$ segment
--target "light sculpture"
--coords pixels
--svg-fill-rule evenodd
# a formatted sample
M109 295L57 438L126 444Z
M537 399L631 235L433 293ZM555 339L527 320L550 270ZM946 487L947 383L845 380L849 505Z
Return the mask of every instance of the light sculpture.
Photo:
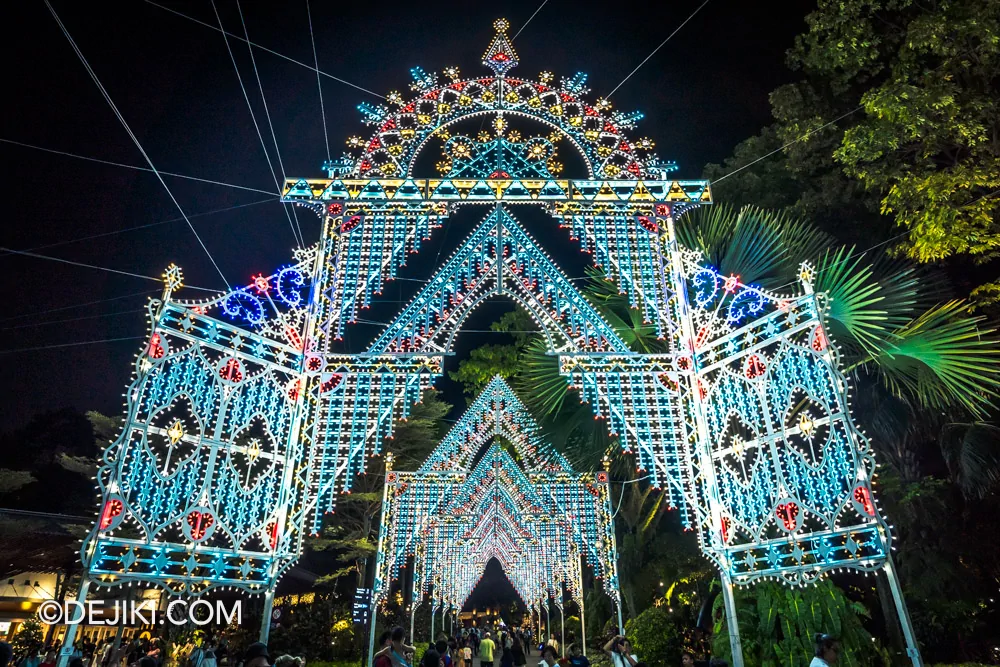
M535 420L503 379L494 378L416 472L387 470L373 593L376 604L387 596L392 580L397 579L408 558L414 558L410 614L428 595L432 610L461 610L490 559L496 558L522 601L529 607L551 599L561 606L564 591L583 608L581 558L587 561L621 616L615 541L606 470L584 474L575 473L564 457L546 443ZM499 443L509 443L515 457Z
M79 597L92 585L153 584L177 594L197 594L222 585L265 594L267 614L276 581L300 553L302 538L320 523L414 402L434 383L464 318L487 298L513 298L535 319L563 373L637 462L637 468L677 507L722 575L736 663L742 662L731 586L770 577L801 585L842 567L887 573L913 663L921 662L889 553L890 535L871 487L875 465L869 445L850 418L847 381L837 369L835 347L822 326L823 297L813 293L806 264L799 294L777 295L719 274L696 253L679 247L673 230L687 208L712 201L708 182L669 180L677 165L655 158L652 141L627 137L641 114L615 111L607 100L588 101L585 74L559 79L544 71L537 81L510 76L519 61L501 20L482 61L491 74L462 79L456 67L445 70L447 81L414 67L411 98L392 92L382 105L359 105L371 137L348 140L354 153L326 163L327 178L287 180L283 199L313 210L324 221L321 239L271 276L255 276L246 286L204 301L178 301L179 269L167 270L163 298L150 303L150 334L126 397L125 429L107 451L98 478L102 501L97 523L81 549L86 572ZM558 222L669 344L666 354L634 354L518 222L514 211L525 206L541 208ZM345 328L397 277L407 257L460 207L485 207L484 220L368 349L355 355L339 351ZM450 579L436 571L437 553L417 551L423 578L445 606L457 603L469 585L467 569L446 561ZM511 580L522 594L535 597L563 575L553 563L507 557ZM456 483L446 471L422 471L426 508ZM414 174L421 154L437 142L443 151L437 179ZM556 158L556 137L561 150L577 152L585 178L559 179L564 157ZM460 127L468 121L485 128L473 138ZM392 538L384 555L409 547Z

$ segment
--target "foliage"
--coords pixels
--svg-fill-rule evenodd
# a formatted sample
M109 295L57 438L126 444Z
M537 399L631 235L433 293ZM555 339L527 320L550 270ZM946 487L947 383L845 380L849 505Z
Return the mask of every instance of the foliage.
M470 353L469 358L460 362L458 370L449 373L450 378L461 384L468 399L472 401L486 386L493 377L497 375L506 378L513 376L518 370L518 349L513 345L488 344L474 349Z
M0 470L0 494L12 492L17 490L35 481L35 478L30 471L16 470L12 470L4 468Z
M355 490L339 498L337 512L326 521L318 536L306 539L306 548L312 551L329 551L335 553L340 568L318 579L317 584L321 587L333 586L340 577L354 575L356 587L365 583L368 560L375 553L379 526L377 519L381 510L382 492L384 473L384 460L380 458L370 461L366 473L355 483ZM439 392L430 390L425 392L420 402L414 405L407 419L397 424L391 446L396 469L415 469L434 448L446 430L444 418L452 406L441 400Z
M653 606L626 622L625 633L639 659L648 664L661 665L679 664L681 653L683 649L680 634L674 620L662 606Z
M11 646L15 656L23 655L29 652L36 652L42 648L44 637L43 627L41 622L37 618L31 617L23 622L19 627L18 631L10 641Z
M984 548L981 536L995 530L1000 501L995 495L966 502L959 490L950 480L923 475L918 471L913 479L903 478L896 468L883 467L878 479L878 489L881 502L896 526L894 542L897 552L896 561L917 635L924 644L929 657L986 657L996 642L987 635L981 640L976 639L982 631L988 631L995 617L990 599L995 589L991 584L1000 568L1000 556L995 549Z
M983 498L996 490L1000 481L1000 427L985 423L957 424L947 424L942 428L940 439L942 452L953 479L967 498Z
M895 0L855 0L848 2L820 2L819 9L808 17L809 32L799 38L790 58L807 72L846 90L862 84L860 101L866 116L846 131L835 156L847 173L881 196L881 209L910 231L907 254L921 261L933 261L960 252L985 260L1000 257L1000 223L992 191L1000 187L1000 145L997 141L999 93L994 76L1000 64L1000 4L994 0L925 3ZM852 48L834 50L834 45L851 38Z
M953 300L939 302L944 293L937 281L905 262L861 255L846 247L831 247L831 237L810 222L748 206L739 210L723 205L686 213L677 235L683 245L701 250L710 264L719 270L770 289L785 291L796 282L800 262L810 260L816 268L815 289L823 294L828 307L826 317L830 333L841 349L841 365L848 371L865 370L865 377L881 383L893 394L914 407L937 409L958 408L977 416L985 415L1000 387L1000 343L981 317L971 314L968 304Z
M655 575L646 571L657 555L653 548L657 528L666 510L663 500L665 496L652 486L641 482L621 485L619 489L612 488L613 493L623 494L617 518L618 547L620 582L624 603L630 617L635 618L643 607L651 601L655 588L649 585Z
M923 263L960 255L982 264L1000 258L1000 199L1000 144L997 140L1000 91L995 79L1000 60L1000 4L996 0L919 3L913 0L821 0L806 19L808 30L798 38L788 57L790 66L801 72L801 80L778 88L770 95L774 124L739 145L725 165L707 165L705 174L719 181L713 188L719 200L773 205L812 217L826 229L851 242L888 239L890 224L904 226L902 252ZM1000 289L996 271L986 268L979 277L967 276L971 285L988 280L971 294L982 305L996 302Z
M272 657L284 654L304 657L309 661L320 659L328 660L337 657L350 657L354 649L354 626L351 620L351 608L347 603L339 601L329 595L315 597L312 603L295 605L288 610L289 621L282 620L282 626L273 630L269 638L269 647Z
M94 486L92 479L97 467L97 459L108 442L111 433L117 434L117 421L91 411L85 415L69 409L65 409L37 415L23 428L0 436L0 449L5 452L4 469L0 470L0 494L6 494L4 505L65 514L90 516L93 510ZM58 489L60 493L52 493L52 489Z
M806 667L813 656L813 635L820 632L838 637L842 650L837 664L849 667L884 664L886 657L863 626L863 620L869 617L868 610L860 603L851 601L838 586L827 578L815 585L802 588L791 588L778 583L764 582L749 588L735 590L735 599L745 663L765 667ZM716 599L714 608L715 624L714 654L727 660L732 656L722 595Z

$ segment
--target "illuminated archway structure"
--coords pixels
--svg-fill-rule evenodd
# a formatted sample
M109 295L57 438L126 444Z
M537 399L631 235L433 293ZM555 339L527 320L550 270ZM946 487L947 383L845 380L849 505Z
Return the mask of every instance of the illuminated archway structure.
M587 561L621 615L616 550L606 470L591 474L575 473L563 456L545 442L534 419L507 384L495 377L416 472L387 471L374 587L375 603L385 600L390 585L410 557L414 558L411 598L417 606L424 595L429 596L433 613L461 610L492 557L497 559L525 606L540 613L551 598L561 609L564 591L583 607L581 557ZM516 456L512 456L500 443L509 443Z
M415 67L412 98L390 92L385 105L360 105L372 136L348 142L359 152L326 164L327 178L287 181L283 199L311 209L324 220L320 242L296 253L293 263L231 292L197 302L175 299L181 271L169 268L163 298L150 302L150 336L136 361L123 432L105 453L97 480L103 497L99 519L81 551L86 570L80 596L92 585L154 584L177 594L195 594L224 585L266 595L268 609L277 580L300 554L303 536L316 528L411 406L441 373L443 358L464 318L485 298L514 298L537 320L564 375L636 459L640 473L661 488L722 574L735 656L740 654L731 587L768 577L803 585L835 569L882 570L888 574L913 661L921 663L889 554L890 534L871 489L874 462L869 445L850 418L847 386L822 323L823 299L811 290L811 269L803 264L799 294L774 294L719 273L676 243L674 228L689 207L712 202L708 182L669 180L673 166L651 155L652 141L627 137L639 114L615 112L607 100L588 101L585 74L556 80L548 72L531 81L509 75L518 61L502 20L482 60L492 75L465 79L447 67L444 81ZM546 210L668 342L669 354L632 353L518 222L514 212L525 205ZM397 275L406 258L459 207L484 207L484 220L376 341L360 355L337 351L344 329ZM559 179L558 141L579 153L588 178ZM443 150L436 179L412 173L435 136ZM521 136L517 123L544 126L547 136ZM491 129L473 137L459 133L469 120Z

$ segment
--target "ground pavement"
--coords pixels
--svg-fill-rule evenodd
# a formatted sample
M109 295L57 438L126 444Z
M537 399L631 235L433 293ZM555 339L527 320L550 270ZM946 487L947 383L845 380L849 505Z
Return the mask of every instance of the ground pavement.
M535 649L530 656L527 656L527 667L537 667L540 657L539 652ZM490 667L490 663L481 663L480 658L473 658L473 667ZM500 663L498 657L493 664L495 667L499 667Z

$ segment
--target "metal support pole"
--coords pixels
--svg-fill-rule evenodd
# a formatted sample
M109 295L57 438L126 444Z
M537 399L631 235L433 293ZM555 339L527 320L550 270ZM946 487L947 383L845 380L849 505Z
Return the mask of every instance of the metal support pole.
M410 635L410 644L413 645L414 643L414 626L416 606L411 605Z
M547 643L551 636L550 613L550 605L548 600L546 600L545 610L546 614L546 620L545 624L546 634L546 639L543 643Z
M581 627L581 641L582 655L586 657L586 631L585 608L585 594L583 586L583 570L584 564L583 557L581 554L581 560L578 592L579 590L579 598L578 603L580 615Z
M619 634L624 636L624 627L622 607L622 602L619 593L619 598L617 601L617 614Z
M899 620L907 647L907 655L911 660L913 667L923 667L922 657L913 631L912 624L896 573L893 559L887 550L887 558L883 568L889 583Z
M744 667L743 655L741 642L739 634L738 619L736 609L732 583L727 574L722 574L721 577L723 594L727 618L727 624L731 646L732 658L731 663L732 667Z
M121 645L124 634L125 626L124 619L120 618L116 631L114 642L108 662L108 667L119 667L121 663ZM128 588L123 599L123 604L127 605L132 599L132 589Z
M566 653L565 648L565 617L564 608L562 604L556 606L560 610L561 632L560 641L561 657L565 658Z
M371 665L373 662L376 628L377 604L375 604L373 596L370 606L371 619L369 637L368 658L367 665Z
M416 600L416 559L414 559L413 568L411 572L410 612L411 617L410 624L410 644L414 645L414 629L415 615L418 604Z
M66 667L73 650L73 645L76 637L77 631L81 624L78 623L67 624L67 631L63 641L57 663L57 667ZM85 574L81 576L81 582L78 591L76 601L83 605L85 601L90 584L90 581Z
M429 642L434 643L435 639L434 630L435 626L436 614L436 609L433 603L433 599L432 597L431 608L430 636Z
M273 608L274 588L270 587L264 595L264 606L259 637L259 641L264 644L267 644L269 635L271 616Z

